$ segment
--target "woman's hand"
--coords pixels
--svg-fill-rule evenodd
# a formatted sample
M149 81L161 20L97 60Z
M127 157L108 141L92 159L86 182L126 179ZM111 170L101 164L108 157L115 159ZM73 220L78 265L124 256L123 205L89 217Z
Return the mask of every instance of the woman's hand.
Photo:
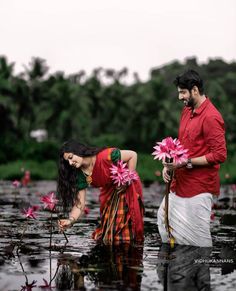
M65 230L73 225L73 223L72 219L62 219L58 220L58 226L60 230L60 231L64 231Z

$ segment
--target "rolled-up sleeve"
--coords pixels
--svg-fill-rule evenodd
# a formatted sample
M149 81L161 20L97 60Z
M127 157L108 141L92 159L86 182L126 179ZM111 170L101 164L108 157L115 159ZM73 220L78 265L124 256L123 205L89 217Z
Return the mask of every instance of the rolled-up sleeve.
M225 137L225 128L223 119L219 116L215 115L217 116L210 116L205 118L203 126L204 132L204 137L209 150L209 152L205 156L209 164L217 164L222 163L226 160L227 156L227 153Z

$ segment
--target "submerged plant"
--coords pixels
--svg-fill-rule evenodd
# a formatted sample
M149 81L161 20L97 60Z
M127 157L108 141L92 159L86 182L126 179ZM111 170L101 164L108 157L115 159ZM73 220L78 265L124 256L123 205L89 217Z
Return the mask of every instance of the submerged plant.
M21 288L21 291L30 291L35 287L37 287L37 285L34 285L38 282L35 280L33 280L32 283L30 283L26 282L24 286L21 286L22 290Z
M35 285L37 281L35 280L32 281L32 283L29 283L27 275L25 271L22 263L20 257L18 250L18 248L16 252L19 262L20 266L25 277L25 285L22 286L21 284L21 290L19 291L33 291L31 290L35 287L37 287L37 285Z
M51 286L51 280L50 280L49 284L47 280L43 278L44 284L45 285L41 285L39 286L41 289L52 290L52 288L55 288L55 286Z

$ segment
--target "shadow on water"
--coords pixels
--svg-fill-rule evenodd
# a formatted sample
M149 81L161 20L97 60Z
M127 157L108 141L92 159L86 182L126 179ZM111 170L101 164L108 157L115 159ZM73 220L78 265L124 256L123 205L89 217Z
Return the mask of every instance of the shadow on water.
M50 224L49 213L41 210L36 220L31 220L25 232L23 241L19 244L25 221L20 210L30 204L32 205L39 204L40 193L45 194L56 188L55 183L47 182L39 182L27 188L14 189L9 182L0 182L0 290L4 291L23 290L21 291L52 290L171 290L177 291L182 290L236 290L235 240L236 236L235 221L236 212L235 205L235 193L230 190L230 186L222 191L223 195L216 200L214 206L214 217L212 225L213 248L201 248L189 246L176 246L172 249L167 245L161 243L156 223L156 213L162 198L163 189L160 185L154 184L144 189L146 210L145 219L145 238L144 245L123 245L111 247L97 244L91 239L91 235L98 222L99 215L98 194L97 189L90 189L88 195L88 206L91 212L72 227L74 228L67 231L68 243L56 227L57 216L52 216L54 224L51 249L49 247L50 231Z

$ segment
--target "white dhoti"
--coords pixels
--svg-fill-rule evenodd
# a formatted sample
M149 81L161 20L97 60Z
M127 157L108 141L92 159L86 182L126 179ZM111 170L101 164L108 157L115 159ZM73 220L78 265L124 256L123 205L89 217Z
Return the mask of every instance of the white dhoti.
M174 193L170 192L169 197L169 224L171 228L171 234L173 235L176 244L185 245L190 245L202 247L212 247L212 240L210 230L210 218L212 206L212 200L213 202L212 194L208 193L202 193L198 195L188 198L179 197ZM164 220L165 214L164 205L165 207L165 197L164 197L158 211L157 219L158 227L163 243L168 243L168 233L167 233Z

